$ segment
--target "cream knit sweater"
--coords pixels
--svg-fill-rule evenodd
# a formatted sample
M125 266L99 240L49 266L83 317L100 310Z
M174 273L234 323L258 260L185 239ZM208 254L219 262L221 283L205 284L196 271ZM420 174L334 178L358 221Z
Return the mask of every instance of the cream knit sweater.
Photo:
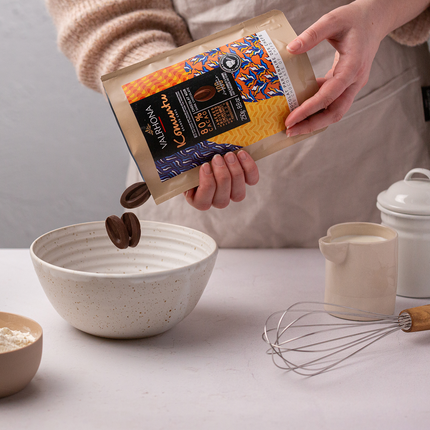
M175 12L170 0L44 0L58 30L58 45L61 50L71 61L75 67L80 81L85 85L97 91L102 92L100 76L169 50L191 41L186 24ZM393 32L390 36L399 43L411 46L426 42L430 34L430 7L416 18Z

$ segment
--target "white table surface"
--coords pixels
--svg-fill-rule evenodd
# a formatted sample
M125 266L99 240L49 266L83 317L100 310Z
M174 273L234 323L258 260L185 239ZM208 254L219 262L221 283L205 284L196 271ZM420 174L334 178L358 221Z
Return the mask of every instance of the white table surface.
M211 279L198 305L186 319L169 331L156 337L139 340L108 340L85 334L72 327L58 315L47 299L36 277L27 249L9 250L0 250L0 310L25 315L39 322L44 330L44 349L41 365L33 381L20 393L0 400L0 426L1 430L20 429L224 429L398 429L429 428L430 408L430 332L407 334L400 331L385 338L359 354L346 365L321 375L307 378L277 368L266 353L267 347L261 337L266 318L275 311L284 309L299 300L323 300L324 284L324 259L318 250L221 250ZM427 301L397 297L397 311L422 304Z

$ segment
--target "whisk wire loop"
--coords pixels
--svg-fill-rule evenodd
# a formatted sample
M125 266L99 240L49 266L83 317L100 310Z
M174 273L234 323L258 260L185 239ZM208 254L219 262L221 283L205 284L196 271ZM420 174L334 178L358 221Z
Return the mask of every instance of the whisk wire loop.
M277 367L306 376L312 376L320 374L336 366L382 338L396 331L407 328L411 319L406 313L399 316L379 314L322 302L298 302L285 311L276 312L269 317L264 328L263 339L271 347L267 352L272 355L272 360ZM270 325L275 317L281 315L274 326ZM294 319L294 313L301 314Z

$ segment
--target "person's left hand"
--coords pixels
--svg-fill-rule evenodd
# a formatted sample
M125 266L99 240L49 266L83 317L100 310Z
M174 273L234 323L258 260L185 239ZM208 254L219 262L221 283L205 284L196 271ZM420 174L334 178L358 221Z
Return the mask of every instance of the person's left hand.
M219 155L215 155L211 163L205 163L200 167L199 176L199 186L184 193L187 201L190 205L199 210L204 211L213 207L221 209L227 207L231 201L236 202L242 201L246 195L246 185L255 185L259 179L259 173L256 163L246 151L240 150L237 154L230 152L223 156Z

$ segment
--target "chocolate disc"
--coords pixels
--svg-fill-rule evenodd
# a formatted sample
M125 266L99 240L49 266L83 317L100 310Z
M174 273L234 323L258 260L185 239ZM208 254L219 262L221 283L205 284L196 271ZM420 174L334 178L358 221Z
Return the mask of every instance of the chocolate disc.
M105 227L108 235L114 245L120 249L126 249L129 245L129 234L126 226L120 218L115 215L111 215L106 219L105 223Z
M145 182L137 182L126 189L121 196L120 201L121 205L125 208L130 209L140 206L146 202L150 198L151 194Z
M198 102L205 102L209 100L216 94L216 90L215 87L209 85L207 86L203 86L198 89L194 94L194 99Z
M135 247L139 243L141 235L141 230L140 223L137 217L133 212L127 212L122 215L121 219L127 229L129 237L129 247Z

